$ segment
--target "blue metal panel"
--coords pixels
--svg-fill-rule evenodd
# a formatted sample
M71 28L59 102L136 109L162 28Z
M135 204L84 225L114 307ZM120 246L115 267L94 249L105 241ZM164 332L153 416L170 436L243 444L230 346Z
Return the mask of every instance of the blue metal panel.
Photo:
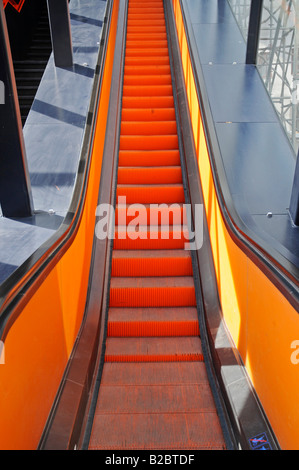
M199 56L202 64L214 63L219 64L245 63L246 53L246 45L237 24L224 22L217 24L213 23L203 24L193 24L193 30Z
M224 1L204 0L183 0L183 5L188 9L192 23L235 23L234 17L228 2Z
M216 122L279 122L271 102L266 92L259 74L254 65L218 65L203 65L202 67L205 79L213 117Z
M217 135L228 182L235 205L242 217L245 217L246 213L255 214L266 214L270 211L274 214L287 213L291 189L289 182L293 176L295 163L290 151L289 142L287 138L281 135L281 128L279 123L247 122L229 124L221 123L216 124ZM285 163L281 165L282 155Z

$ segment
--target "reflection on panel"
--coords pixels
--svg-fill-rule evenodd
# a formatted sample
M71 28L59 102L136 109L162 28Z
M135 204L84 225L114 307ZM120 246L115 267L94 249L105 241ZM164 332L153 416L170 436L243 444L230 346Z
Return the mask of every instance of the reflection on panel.
M249 20L250 14L251 0L229 0L229 3L234 14L242 34L245 40L246 42L247 40L248 30Z
M264 0L259 42L257 65L260 73L295 152L297 153L299 140L298 99L298 81L299 77L298 62L298 51L299 41L298 34L299 0Z

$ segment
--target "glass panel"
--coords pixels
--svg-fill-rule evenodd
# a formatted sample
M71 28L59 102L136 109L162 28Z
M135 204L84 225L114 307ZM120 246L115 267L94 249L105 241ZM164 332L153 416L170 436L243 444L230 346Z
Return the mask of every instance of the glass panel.
M258 51L257 66L279 116L296 154L298 150L299 138L298 102L297 89L299 76L298 63L298 51L299 41L298 32L299 10L299 0L264 0Z
M247 42L248 29L249 21L250 14L251 0L229 0L229 3L240 29L243 36L246 42Z

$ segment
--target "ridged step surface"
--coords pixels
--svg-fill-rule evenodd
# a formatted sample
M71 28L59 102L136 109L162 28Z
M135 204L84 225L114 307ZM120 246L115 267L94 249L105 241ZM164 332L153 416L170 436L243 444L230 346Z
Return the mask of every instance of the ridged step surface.
M115 228L112 254L105 359L90 443L90 449L130 450L135 449L224 449L225 445L205 367L199 328L197 306L191 253L188 249L188 228L177 129L163 0L129 0L120 133L115 215Z

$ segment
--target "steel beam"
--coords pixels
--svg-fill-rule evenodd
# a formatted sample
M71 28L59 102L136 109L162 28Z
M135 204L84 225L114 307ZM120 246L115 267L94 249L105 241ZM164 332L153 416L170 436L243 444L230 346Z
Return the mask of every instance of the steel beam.
M260 29L262 13L263 5L263 0L252 0L251 3L250 16L249 20L248 35L247 43L246 62L248 64L256 64L256 62L258 47Z
M73 57L72 44L71 31L69 7L68 0L47 0L49 18L51 34L52 45L54 57L55 65L62 68L67 67L71 67L73 64Z

